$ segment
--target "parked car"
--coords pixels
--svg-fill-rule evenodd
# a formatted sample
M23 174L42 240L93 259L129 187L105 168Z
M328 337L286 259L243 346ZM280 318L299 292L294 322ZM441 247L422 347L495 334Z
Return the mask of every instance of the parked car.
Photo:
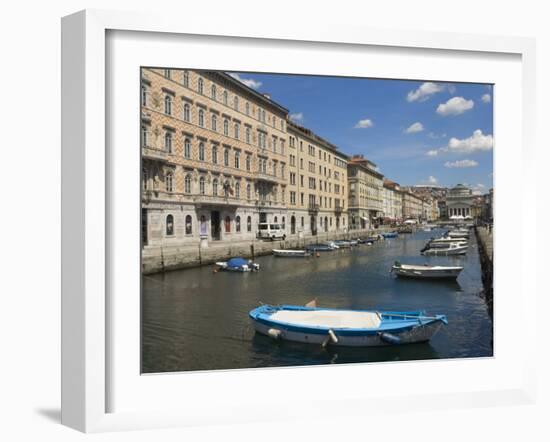
M259 223L258 226L258 238L275 240L279 238L286 239L286 235L285 228L284 224L272 223Z

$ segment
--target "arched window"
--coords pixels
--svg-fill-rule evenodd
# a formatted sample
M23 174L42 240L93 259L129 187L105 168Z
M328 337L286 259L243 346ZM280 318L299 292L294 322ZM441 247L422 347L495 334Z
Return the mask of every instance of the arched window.
M278 218L276 215L274 218L274 223L277 223L278 219Z
M213 131L217 131L217 118L215 114L213 114L211 118L211 128Z
M164 148L167 153L172 153L172 133L168 131L166 133L165 131L164 144Z
M191 158L191 142L189 138L186 138L184 141L184 157L187 158Z
M252 156L248 155L246 157L246 170L249 171L251 170L251 157Z
M165 182L166 191L168 192L172 192L173 190L173 174L170 172L166 173Z
M183 84L185 87L189 87L189 73L187 70L183 72Z
M229 166L229 151L230 150L226 149L224 151L224 164L225 166Z
M250 107L249 102L246 102L245 107L245 111L246 115L249 115L250 113Z
M212 148L212 160L213 164L217 164L218 163L217 154L217 146L213 145Z
M203 142L202 141L199 145L199 160L201 161L205 161L205 147Z
M204 195L205 193L205 179L204 177L200 177L199 184L199 191L201 195Z
M184 186L184 192L187 193L191 193L191 177L188 173L185 177Z
M198 92L199 94L203 94L204 92L204 82L202 78L199 78L198 83Z
M171 115L172 111L172 100L170 96L171 95L165 95L164 104L164 110L166 115Z
M228 103L228 92L225 90L223 94L223 100L225 105L229 104Z
M296 220L294 216L292 216L291 219L291 234L295 234L296 222Z
M239 107L239 100L237 96L235 96L234 99L234 109L238 111Z
M234 137L237 139L239 139L240 135L240 125L237 123L235 123L234 128Z
M240 167L240 154L239 152L235 152L234 162L235 168L239 169Z
M214 84L212 84L211 89L211 98L214 100L216 100L216 85Z
M265 110L262 110L262 119L261 117L262 122L264 122L265 124L266 116Z
M224 127L223 129L224 135L228 136L229 127L229 123L227 119L224 119Z
M200 235L207 235L207 223L205 215L201 215L200 220Z
M212 182L212 194L215 196L219 195L218 194L218 179L215 178Z
M191 235L192 233L192 219L191 215L187 215L185 219L185 234L187 235Z
M303 230L304 227L304 217L301 217L301 226Z
M235 229L237 233L240 233L241 231L241 221L240 216L237 216L235 219Z
M240 183L237 182L235 186L235 196L238 200L240 197Z
M198 123L200 127L204 127L204 111L201 109L198 114Z
M172 236L174 233L174 220L173 215L169 214L166 218L166 235L168 236Z
M189 122L190 122L191 118L190 117L190 106L187 102L185 105L184 103L183 113L183 117L184 121Z
M226 233L230 233L231 229L231 220L229 216L226 216L225 219L224 223L225 231Z
M250 144L251 142L251 131L250 127L246 127L245 134L246 139L246 143Z
M246 189L246 196L249 201L251 198L251 185L249 184L247 184Z
M251 216L248 216L247 219L247 232L251 232L252 228Z
M284 228L286 221L286 220L284 216L282 218L282 224Z

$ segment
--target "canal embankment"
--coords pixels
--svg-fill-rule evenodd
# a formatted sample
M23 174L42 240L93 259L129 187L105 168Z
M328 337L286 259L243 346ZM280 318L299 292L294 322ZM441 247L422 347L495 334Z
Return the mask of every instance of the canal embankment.
M484 293L485 299L488 309L489 316L493 319L493 234L492 227L478 226L475 229L476 238L478 243L481 271L481 276L484 288Z
M314 235L307 235L273 241L256 239L252 241L242 241L220 242L210 241L206 248L198 243L191 246L183 246L145 247L142 251L142 274L148 274L191 268L212 264L218 261L223 261L236 256L253 259L258 256L271 254L273 249L292 249L303 248L311 244L334 240L351 239L370 236L395 229L387 226L372 230L354 230L350 232L325 232Z

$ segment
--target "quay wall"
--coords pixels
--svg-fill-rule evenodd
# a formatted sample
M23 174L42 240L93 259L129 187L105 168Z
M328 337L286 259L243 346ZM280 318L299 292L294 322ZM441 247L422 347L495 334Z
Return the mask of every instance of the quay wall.
M492 229L480 226L476 226L475 229L476 238L478 243L482 280L484 288L485 299L491 319L493 319L493 236Z
M227 242L219 243L210 241L207 247L201 247L199 243L189 246L146 247L142 249L142 274L150 274L180 269L191 268L211 264L237 256L248 258L271 254L273 249L284 249L303 248L307 245L331 240L352 239L374 235L395 229L385 226L374 230L354 230L350 232L335 232L319 233L315 235L307 235L301 238L295 237L272 241L255 239L251 241Z

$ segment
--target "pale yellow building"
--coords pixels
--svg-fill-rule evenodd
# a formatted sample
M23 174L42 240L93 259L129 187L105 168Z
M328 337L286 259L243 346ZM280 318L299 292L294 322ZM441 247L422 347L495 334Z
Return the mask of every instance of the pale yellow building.
M364 158L363 155L355 155L348 161L349 205L349 215L351 224L350 229L361 229L370 228L376 223L376 219L383 217L384 212L383 193L383 175L377 169L376 164Z
M347 202L347 156L338 150L336 146L318 136L308 129L291 122L288 122L288 163L289 167L288 188L289 193L288 204L288 216L290 228L288 231L290 235L315 235L322 232L346 232L348 227Z

